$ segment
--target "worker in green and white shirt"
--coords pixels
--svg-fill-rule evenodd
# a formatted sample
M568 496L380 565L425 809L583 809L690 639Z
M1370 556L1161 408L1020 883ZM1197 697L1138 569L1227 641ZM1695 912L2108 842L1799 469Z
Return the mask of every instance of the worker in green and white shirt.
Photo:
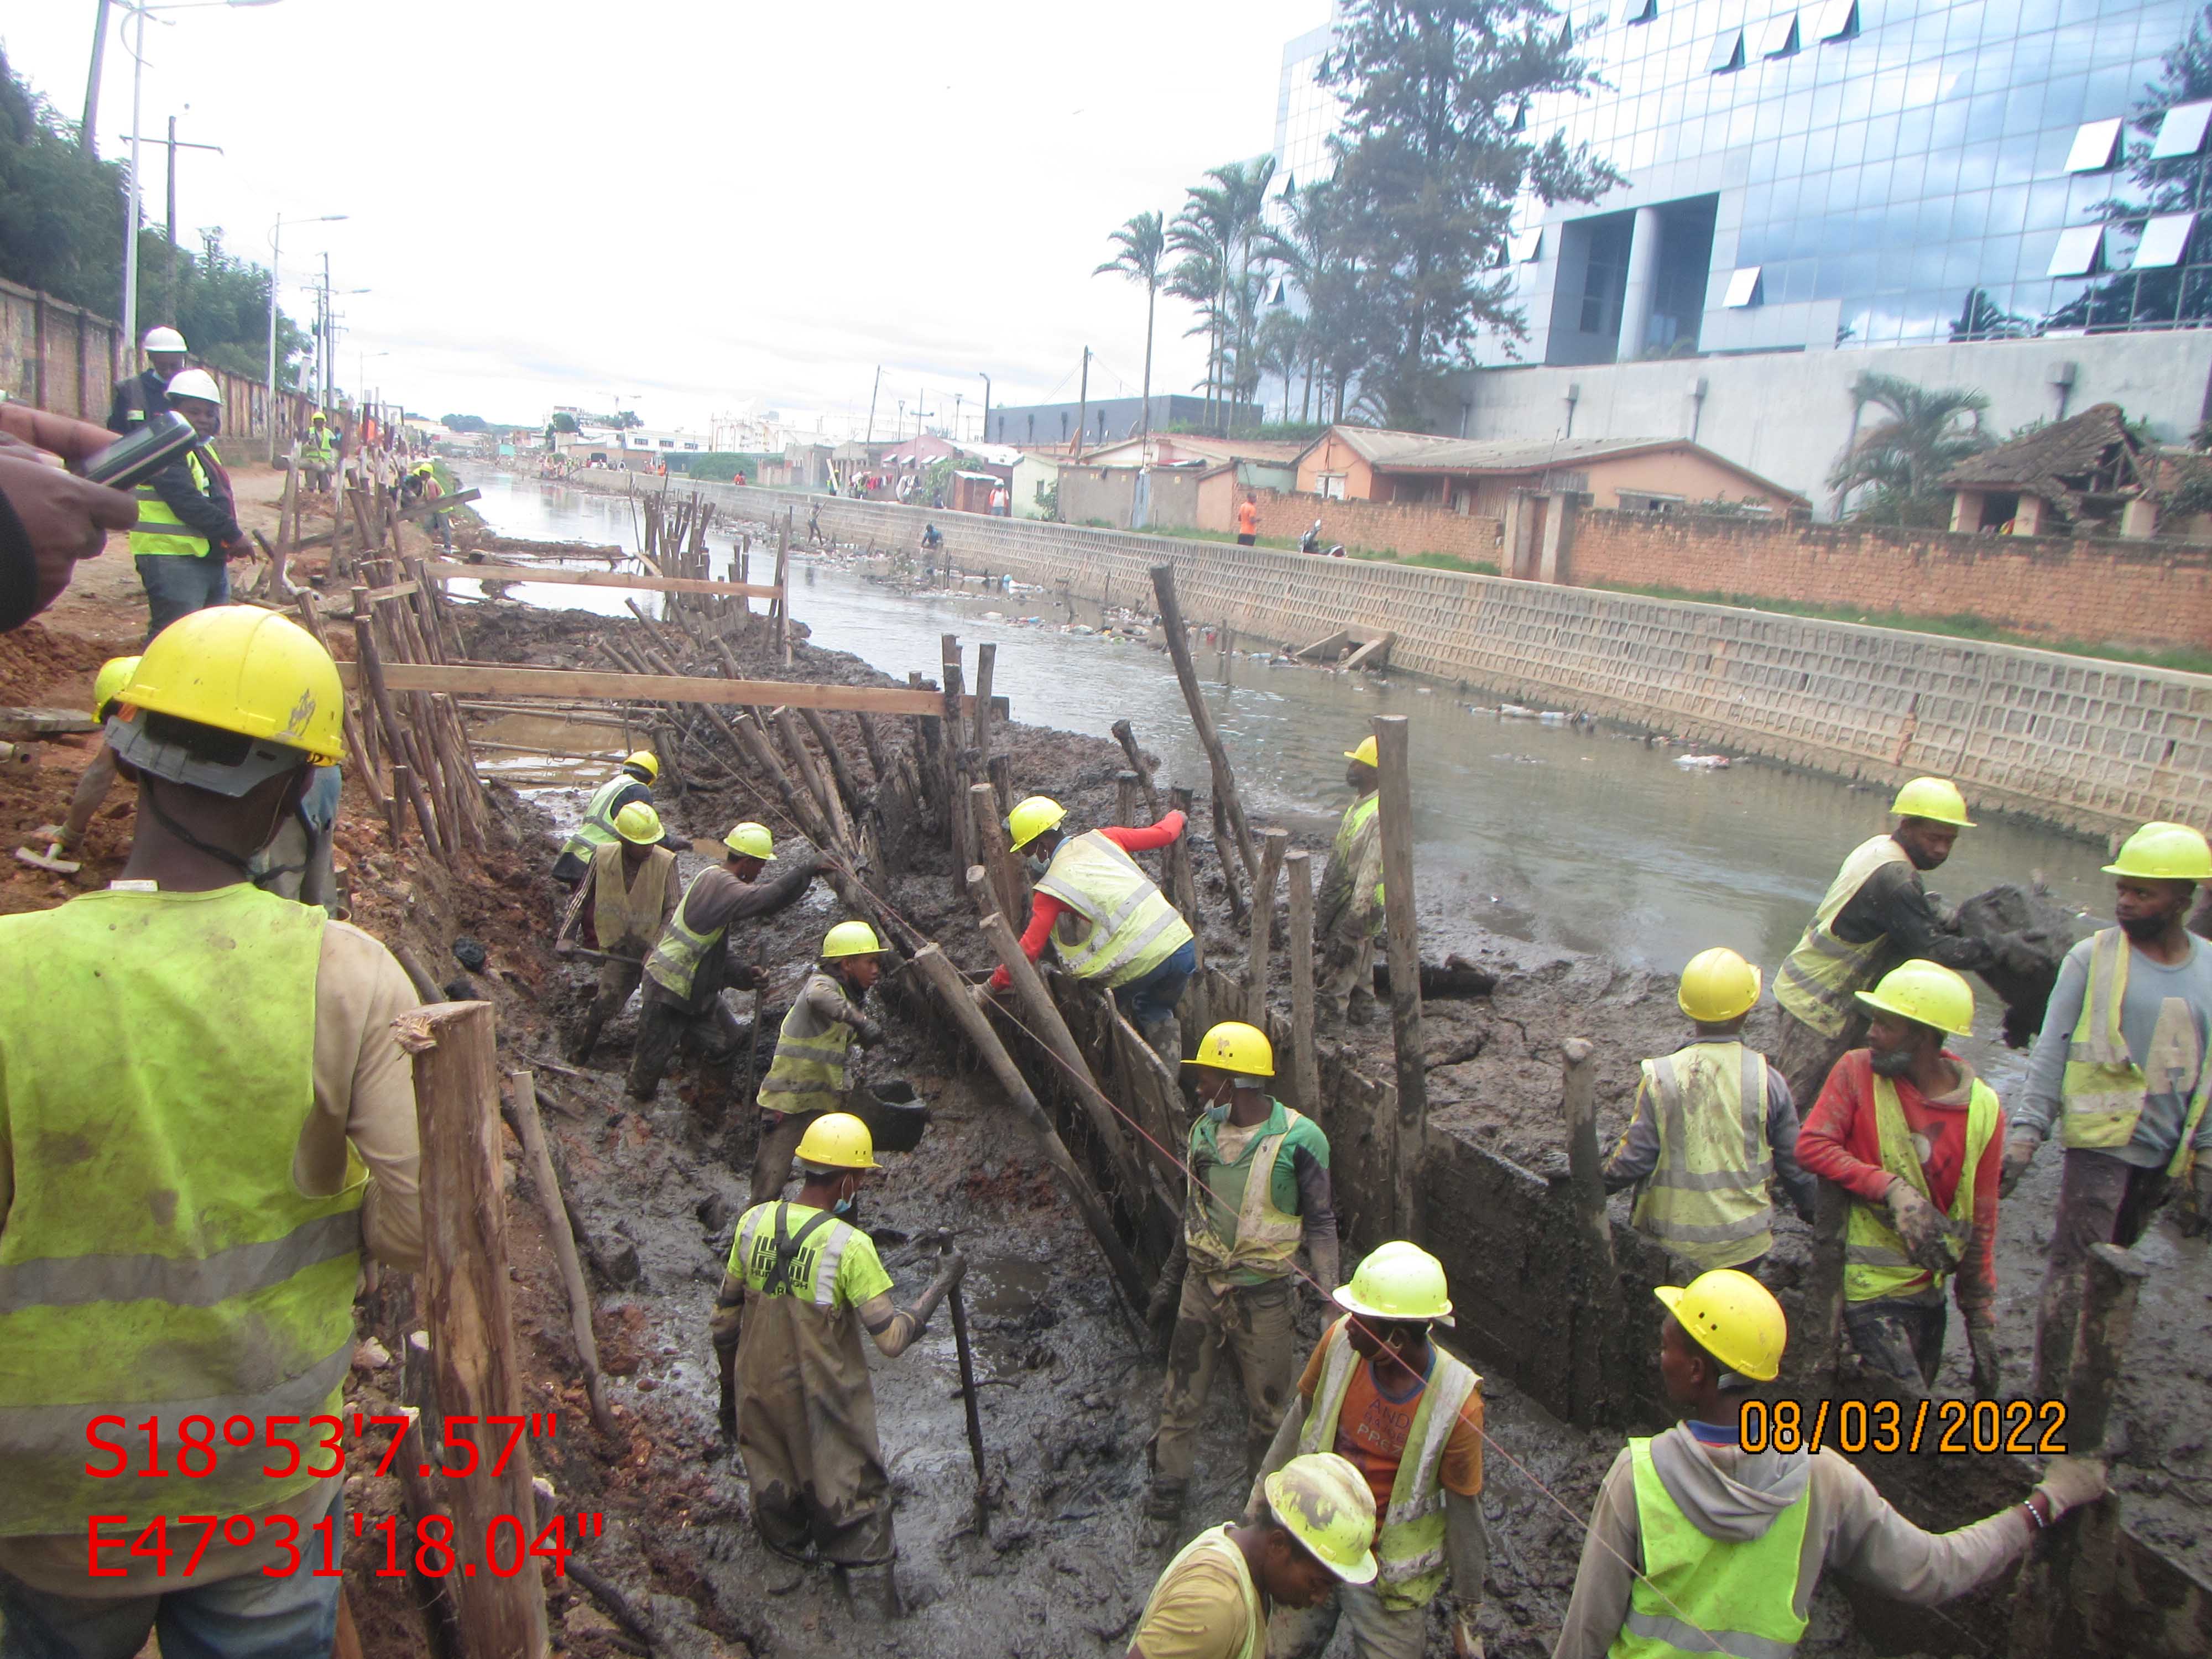
M778 1199L790 1175L793 1152L809 1127L825 1115L845 1110L849 1048L878 1046L884 1031L860 1007L877 980L884 947L867 922L848 920L830 927L823 942L820 957L782 1021L773 1060L759 1088L760 1135L751 1176L750 1203L765 1204Z

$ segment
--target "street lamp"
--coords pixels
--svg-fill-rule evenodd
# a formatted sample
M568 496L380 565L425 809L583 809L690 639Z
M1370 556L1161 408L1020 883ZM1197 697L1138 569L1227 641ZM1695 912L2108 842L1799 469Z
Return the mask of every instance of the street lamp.
M978 371L979 376L985 380L986 386L983 410L983 424L981 441L988 443L989 440L989 419L991 392L991 378L988 373Z
M283 220L280 211L271 234L272 263L270 270L267 366L267 401L266 419L269 465L274 465L276 456L276 425L278 295L281 264L281 234ZM344 220L348 215L324 215L295 223L331 222ZM240 3L269 3L271 0L240 0Z

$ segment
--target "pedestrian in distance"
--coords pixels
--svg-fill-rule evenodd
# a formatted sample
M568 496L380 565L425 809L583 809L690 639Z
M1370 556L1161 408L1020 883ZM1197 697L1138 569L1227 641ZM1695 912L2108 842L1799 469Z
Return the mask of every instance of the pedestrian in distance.
M751 1176L750 1201L759 1205L777 1198L789 1177L793 1151L813 1122L845 1107L850 1048L878 1047L885 1036L881 1027L861 1012L861 1006L879 976L884 946L869 923L848 920L831 927L823 939L817 964L784 1017L772 1062L759 1088L760 1133Z
M1238 545L1249 547L1255 544L1260 515L1255 494L1249 491L1244 500L1237 509L1237 534L1236 538Z
M1379 812L1379 758L1376 738L1370 734L1345 755L1345 781L1356 798L1344 813L1323 871L1315 909L1321 1017L1325 1023L1369 1024L1374 1013L1373 963L1386 924Z
M594 1000L566 1050L569 1064L586 1065L606 1023L617 1016L642 981L646 957L665 933L679 896L675 854L662 844L665 831L655 808L643 801L630 801L614 814L618 841L596 849L574 901L574 915L588 917L596 949L604 955ZM564 926L554 945L556 955L567 955L574 949Z
M148 641L181 616L228 601L228 560L251 556L251 549L239 525L230 482L211 444L220 428L221 395L213 377L202 369L185 369L168 382L168 406L191 423L198 440L136 489L138 517L129 538L131 552L146 594L149 615Z

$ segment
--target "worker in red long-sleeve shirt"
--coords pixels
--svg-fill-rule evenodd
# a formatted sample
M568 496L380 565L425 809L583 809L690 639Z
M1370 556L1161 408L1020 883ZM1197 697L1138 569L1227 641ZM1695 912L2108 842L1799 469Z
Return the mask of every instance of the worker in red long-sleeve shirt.
M1955 1293L1972 1348L1973 1387L1980 1397L1995 1397L2001 1384L1994 1318L1995 1256L2004 1117L1994 1091L1942 1043L1945 1034L1969 1035L1973 1012L1972 990L1958 973L1929 961L1902 963L1856 1000L1871 1016L1868 1048L1848 1052L1837 1062L1799 1134L1796 1156L1804 1171L1838 1183L1850 1194L1844 1271L1845 1322L1854 1347L1869 1366L1892 1376L1908 1391L1924 1397L1940 1364L1946 1322L1944 1280L1956 1276Z
M1066 810L1048 798L1035 795L1016 805L1006 823L1012 848L1046 865L1036 882L1030 919L1020 942L1030 960L1036 961L1049 940L1077 977L1103 980L1154 1051L1173 1065L1183 1059L1176 1007L1196 964L1193 930L1129 854L1170 846L1183 833L1185 815L1174 811L1151 828L1104 827L1071 837L1063 832ZM1011 978L1002 966L989 981L994 991L1007 988Z

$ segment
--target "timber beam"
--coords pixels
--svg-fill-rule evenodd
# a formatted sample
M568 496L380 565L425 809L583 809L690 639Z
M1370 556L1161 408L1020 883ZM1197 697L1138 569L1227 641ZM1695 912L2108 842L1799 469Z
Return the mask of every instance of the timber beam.
M801 708L942 716L945 700L939 691L903 688L749 680L720 677L654 675L595 671L530 669L498 665L435 665L387 661L381 675L389 691L441 693L466 697L535 697ZM350 661L337 664L346 689L357 690L358 666ZM1007 719L1006 699L992 698L994 718ZM962 697L963 712L972 714L975 699Z
M426 564L427 575L436 580L468 579L501 582L521 582L769 599L780 599L782 591L774 586L724 581L701 578L676 578L621 573L564 569L522 565L439 562Z

